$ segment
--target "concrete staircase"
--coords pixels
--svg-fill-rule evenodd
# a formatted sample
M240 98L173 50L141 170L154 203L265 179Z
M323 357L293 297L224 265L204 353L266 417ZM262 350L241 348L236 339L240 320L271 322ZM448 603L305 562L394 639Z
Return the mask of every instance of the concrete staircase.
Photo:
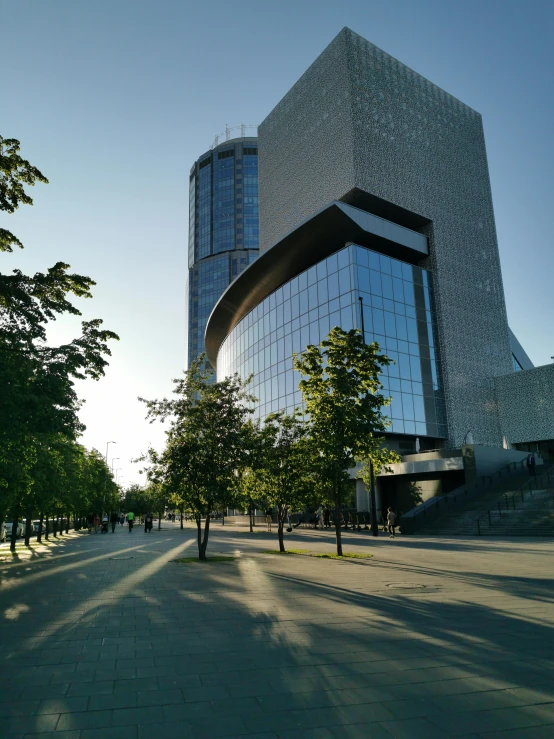
M554 486L549 488L536 490L522 501L520 495L509 496L504 500L499 500L500 506L485 514L479 522L479 529L482 536L541 536L550 537L554 536Z
M533 491L529 491L530 478L528 472L524 471L499 481L492 488L466 503L462 503L446 510L442 515L418 528L417 533L421 535L464 536L480 535L484 536L501 535L550 536L554 535L554 478L540 475L532 479ZM537 489L533 488L536 481Z

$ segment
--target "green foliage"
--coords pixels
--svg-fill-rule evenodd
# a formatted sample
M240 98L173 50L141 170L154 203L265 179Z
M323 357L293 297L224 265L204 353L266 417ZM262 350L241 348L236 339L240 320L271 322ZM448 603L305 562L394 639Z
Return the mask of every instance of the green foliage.
M331 488L337 512L336 519L337 554L342 555L340 519L343 495L349 477L348 470L354 468L358 460L364 464L364 476L371 459L392 461L393 453L385 452L382 437L377 436L386 430L388 422L382 411L391 401L380 392L383 387L378 377L382 368L392 362L386 355L380 354L378 344L365 344L359 330L345 331L335 326L319 347L310 344L302 354L294 356L294 367L303 376L298 386L303 396L309 421L309 432L313 463L320 480L326 480Z
M93 279L68 272L70 266L60 261L46 271L27 276L17 269L10 274L0 274L0 518L10 511L15 518L25 512L27 516L38 510L85 511L90 504L106 503L106 497L113 494L113 483L103 460L97 452L86 452L76 441L84 428L77 415L81 406L75 388L75 380L89 378L97 380L103 376L110 351L107 342L118 339L117 335L103 328L100 319L83 322L80 335L67 344L52 346L47 343L47 325L61 315L81 315L71 301L70 296L90 298ZM33 205L33 201L24 188L38 182L49 182L42 173L19 155L19 140L0 137L0 210L12 215L21 204ZM23 246L11 232L1 229L0 234L0 251L12 251L12 246Z
M205 558L208 541L210 520L214 512L222 511L239 500L242 471L248 466L248 443L251 436L250 426L247 422L253 399L246 389L247 384L236 375L218 382L209 383L213 371L204 369L204 355L194 362L182 379L175 380L174 399L146 401L148 419L169 422L166 445L161 455L150 449L147 456L150 466L147 472L150 478L162 484L167 495L177 494L182 504L194 511L197 518L199 558ZM205 522L203 533L201 524L202 518Z
M281 412L269 414L266 418L263 427L258 434L258 442L256 446L256 464L248 470L245 480L247 489L251 486L268 509L277 509L279 543L281 551L284 551L284 542L283 529L289 512L301 509L310 495L313 483L309 452L309 445L306 435L306 425L302 419L300 413L297 411L291 415Z
M24 185L34 186L37 181L47 183L49 182L40 171L19 155L20 143L17 139L7 139L0 136L0 210L9 213L14 213L20 204L33 205L33 199L25 192ZM4 229L0 229L0 251L11 252L13 245L23 249L23 244L10 232Z

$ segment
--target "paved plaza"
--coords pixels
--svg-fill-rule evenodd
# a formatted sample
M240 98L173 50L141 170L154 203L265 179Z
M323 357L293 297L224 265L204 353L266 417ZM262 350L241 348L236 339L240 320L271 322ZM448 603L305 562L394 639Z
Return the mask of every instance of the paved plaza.
M371 560L335 561L299 555L269 555L263 551L277 546L276 534L254 533L216 523L210 536L210 554L236 554L237 560L202 564L178 564L172 560L196 554L195 529L190 525L183 531L171 523L150 534L118 528L115 534L74 534L61 543L18 554L14 562L5 548L0 549L0 736L71 739L211 739L247 736L251 739L439 739L443 737L537 739L552 738L552 543L540 540L433 539L345 534L345 551L373 553ZM333 551L333 537L325 532L308 531L291 534L287 545L316 552Z

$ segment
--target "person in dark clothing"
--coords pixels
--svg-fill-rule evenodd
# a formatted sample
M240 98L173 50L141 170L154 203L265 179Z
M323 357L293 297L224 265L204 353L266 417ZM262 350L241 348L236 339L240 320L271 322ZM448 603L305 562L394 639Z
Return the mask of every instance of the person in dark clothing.
M324 524L325 528L330 527L330 509L325 507L324 512Z
M117 513L116 512L112 512L110 517L111 529L113 534L115 531L116 524L118 523L119 518Z
M153 522L153 518L151 513L147 513L144 520L145 526L145 532L149 532L152 530Z
M527 465L527 467L531 476L535 476L536 475L535 468L535 464L536 464L534 455L530 452L529 454L526 461Z
M94 515L92 514L88 514L87 518L88 530L90 534L94 525Z

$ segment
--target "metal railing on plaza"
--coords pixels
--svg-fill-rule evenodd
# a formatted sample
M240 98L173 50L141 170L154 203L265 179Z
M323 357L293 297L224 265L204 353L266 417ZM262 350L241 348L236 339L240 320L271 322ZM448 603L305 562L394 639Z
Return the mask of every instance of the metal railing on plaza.
M509 493L505 493L484 513L475 520L477 535L481 536L486 532L492 529L494 525L510 512L522 508L526 500L532 499L538 492L542 492L554 482L554 466L546 471L535 476L525 483L516 491Z
M406 533L413 533L420 527L434 520L439 516L451 509L457 510L462 505L488 490L501 481L525 469L526 465L526 459L510 463L491 475L480 476L473 483L463 485L448 493L426 500L403 516L400 522L402 529Z

